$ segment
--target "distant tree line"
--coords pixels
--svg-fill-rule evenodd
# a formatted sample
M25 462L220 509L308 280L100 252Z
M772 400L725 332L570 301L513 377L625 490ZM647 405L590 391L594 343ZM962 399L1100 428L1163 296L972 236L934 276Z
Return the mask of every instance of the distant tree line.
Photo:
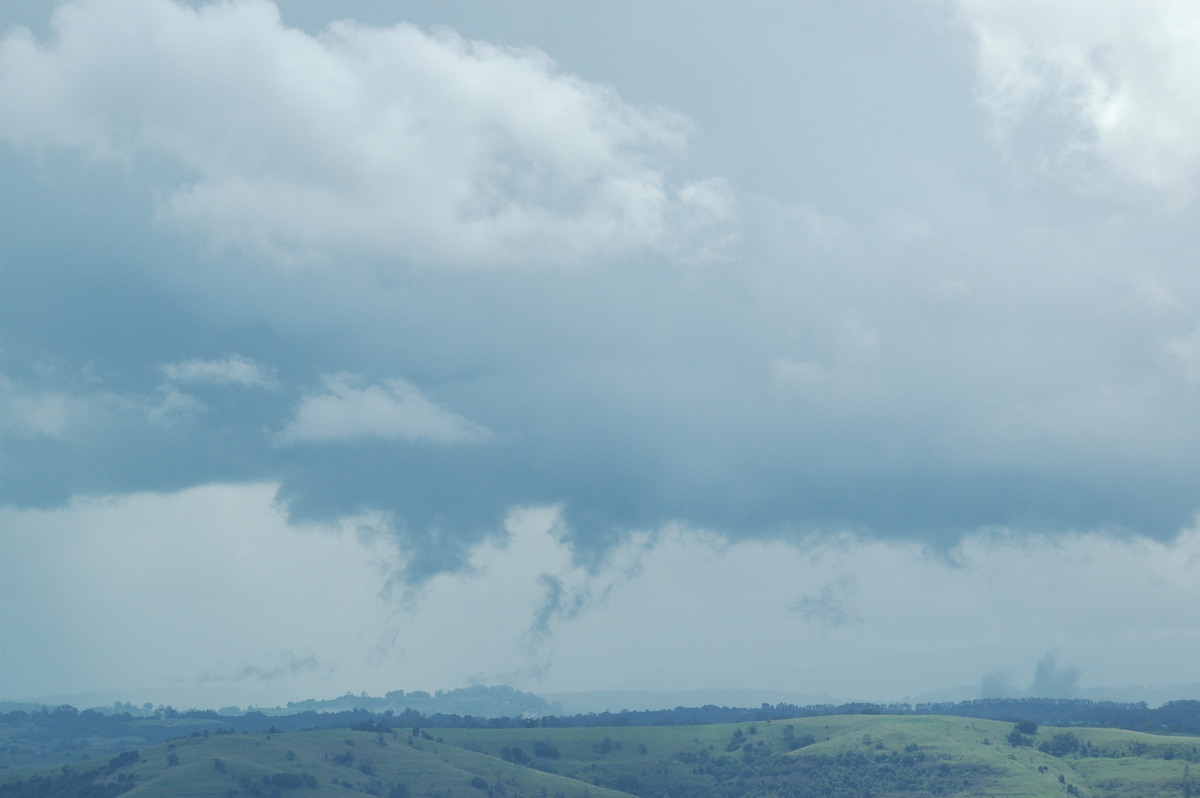
M438 713L427 715L412 709L378 712L360 708L335 712L308 711L282 715L267 715L257 710L232 716L209 710L178 711L169 707L158 708L155 717L134 716L127 712L108 714L92 709L78 710L69 706L0 713L0 724L7 747L0 747L0 759L23 752L41 758L94 758L97 738L133 740L139 745L155 745L179 737L237 733L276 733L325 728L361 728L384 733L397 728L542 728L695 725L775 720L843 714L946 715L1060 726L1106 727L1155 733L1200 734L1200 700L1175 701L1153 709L1142 703L1099 702L1083 699L1043 699L1023 698L916 704L764 705L754 708L707 705L700 707L528 717L486 718L480 716Z

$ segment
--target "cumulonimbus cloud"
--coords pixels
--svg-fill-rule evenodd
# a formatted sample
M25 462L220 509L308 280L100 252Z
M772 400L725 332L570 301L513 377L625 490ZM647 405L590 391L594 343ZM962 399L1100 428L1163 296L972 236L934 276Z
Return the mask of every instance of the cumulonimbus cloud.
M487 442L495 437L489 430L433 402L407 381L395 379L368 386L355 376L340 374L325 377L323 391L308 395L302 401L294 417L280 434L278 440L281 444L343 442L369 439L423 441L446 444Z
M682 239L703 238L685 249L703 256L737 227L728 187L718 180L672 183L666 169L686 148L691 125L676 112L628 105L615 91L563 72L542 52L469 41L448 30L426 31L407 24L376 28L342 21L315 37L284 25L276 6L266 0L235 0L192 8L175 0L74 0L55 11L52 40L42 43L22 29L0 41L0 142L63 149L146 167L161 198L160 213L170 223L199 231L215 243L304 258L349 250L438 264L469 266L561 264L652 249L678 252Z

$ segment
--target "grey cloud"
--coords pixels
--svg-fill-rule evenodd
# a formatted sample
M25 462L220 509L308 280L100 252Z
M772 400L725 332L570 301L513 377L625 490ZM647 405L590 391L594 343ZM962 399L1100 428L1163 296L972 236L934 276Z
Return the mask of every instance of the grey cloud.
M592 99L597 147L663 197L673 222L726 243L704 254L645 243L648 227L616 232L617 248L597 247L587 269L430 269L431 258L322 240L331 261L268 266L239 248L204 250L155 219L145 188L181 185L171 166L142 160L128 172L54 156L35 163L22 148L0 152L8 190L22 199L0 218L0 332L9 379L47 395L64 389L40 375L51 360L77 371L97 363L97 392L159 401L162 424L133 418L79 435L4 437L0 501L50 505L76 494L180 487L211 480L278 479L281 499L298 518L329 518L373 508L387 514L410 560L409 578L460 568L472 544L498 531L512 506L561 503L579 561L594 564L629 531L678 520L737 537L775 535L798 541L843 530L946 547L982 526L1048 532L1089 529L1171 538L1200 507L1200 418L1195 409L1194 345L1200 278L1184 254L1196 249L1196 231L1156 209L1062 194L1032 173L1011 174L971 105L969 38L896 7L860 36L854 4L839 5L807 26L760 25L752 31L769 43L800 30L810 47L758 48L779 68L760 72L732 57L713 75L712 52L731 47L723 31L693 30L679 39L679 73L712 77L708 85L645 69L645 83L594 41L547 50L627 89L639 103L679 104L696 123L693 134L678 127L678 114L644 111L529 52L471 45L476 39L525 42L466 31L462 37L343 28L355 41L398 35L469 70L485 57L532 76L524 90ZM158 393L168 363L182 375L231 374L238 364L194 355L227 352L270 367L276 391L212 391L212 383L176 381L178 395ZM311 184L337 162L298 158L284 146L270 155L284 180ZM350 116L334 151L364 159L377 126ZM8 37L8 58L49 58L68 46ZM277 46L280 23L264 13L254 18L264 49ZM190 88L220 93L227 84L187 71ZM557 224L591 201L569 191ZM614 225L639 206L615 198ZM323 109L288 93L301 117ZM138 8L185 14L170 4L145 3ZM825 38L849 30L844 53ZM681 157L689 134L698 143L691 161ZM746 15L727 12L728 26L748 25ZM360 375L316 388L331 374Z
M542 574L538 580L544 591L543 603L536 612L527 634L531 639L542 641L550 635L552 623L556 620L568 621L578 616L588 604L588 598L586 592L571 590L564 586L563 580L550 574Z
M1077 689L1077 684L1081 675L1081 670L1076 666L1072 665L1058 666L1056 652L1051 652L1037 663L1029 690L1029 694L1035 697L1069 698L1075 696Z
M862 619L850 610L851 601L855 586L853 577L846 577L839 581L822 586L816 594L802 596L792 607L808 623L826 632L862 623Z
M1019 692L1012 682L1010 673L1005 670L996 670L985 675L980 682L980 698L1006 698L1018 696Z
M330 27L327 2L283 0L282 23L266 1L83 0L48 28L48 5L12 0L0 9L0 506L44 507L127 503L131 491L172 492L209 483L255 485L281 540L321 527L346 532L309 538L351 553L347 517L368 517L394 538L356 586L395 568L359 643L344 647L336 676L456 678L490 667L519 679L694 677L900 685L906 672L943 685L976 679L1001 647L1030 666L986 675L983 693L1090 693L1076 668L1042 656L1051 639L1076 658L1106 639L1107 673L1136 681L1155 628L1184 628L1200 497L1200 273L1192 187L1197 170L1194 54L1169 46L1134 53L1128 41L1160 41L1173 13L1200 20L1187 2L1139 4L1123 39L1105 50L1106 22L1080 27L1085 2L988 6L934 2L740 3L694 0L687 15L662 0L585 5L343 1L336 12L363 22ZM693 623L707 603L680 601L674 638L625 614L661 600L666 585L747 584L770 573L769 613L776 655L748 670ZM490 584L514 508L561 506L561 527L480 601L430 603L417 626L403 619L423 595ZM241 662L236 653L183 669L259 693L290 659ZM991 600L1035 571L1043 584L1123 584L1108 608L1076 590L1053 619L1036 589ZM498 656L476 663L453 656L486 601L519 595L518 608L493 606ZM615 675L594 640L625 632L664 648ZM1014 101L1015 125L998 132L991 98L1006 62L1017 80L1045 81ZM623 594L614 558L655 537L665 542ZM1016 60L987 63L979 32L1011 31ZM455 611L468 616L452 642L437 619ZM697 545L704 548L702 576L677 570ZM693 640L717 654L675 667ZM885 667L863 661L879 651L910 652ZM1037 61L1057 41L1074 62ZM716 620L751 638L736 609ZM670 543L676 529L695 530L698 544ZM11 22L31 16L36 35L15 32ZM308 670L295 683L333 682Z
M543 600L533 615L530 625L522 636L524 663L520 671L502 675L510 681L523 681L542 682L553 666L555 649L555 624L565 624L577 618L597 601L587 586L565 584L563 578L550 574L541 574L538 581L543 591Z
M1073 665L1059 665L1056 652L1051 651L1037 662L1028 687L1024 689L1017 687L1011 671L1002 669L990 672L983 677L980 684L980 698L992 698L1030 697L1037 698L1072 698L1080 694L1078 683L1082 673L1080 667Z
M600 553L625 530L680 519L738 535L853 530L951 545L963 532L990 525L1039 529L1106 527L1170 537L1193 516L1196 426L1187 400L1188 382L1158 339L1190 331L1194 322L1134 306L1108 263L1136 247L1101 238L1082 253L1044 251L1022 243L976 245L970 256L1034 265L998 275L963 270L938 243L917 251L835 252L795 265L769 249L752 265L718 276L663 264L610 267L572 275L412 275L399 284L319 275L195 274L167 293L177 303L185 294L221 305L222 317L150 329L182 329L182 336L209 337L227 328L255 330L236 349L278 368L279 391L208 395L196 428L98 437L57 458L50 449L15 442L4 489L10 501L30 491L137 489L206 479L277 475L291 510L301 517L333 517L371 507L389 512L414 556L413 574L455 567L470 543L496 531L509 507L532 503L563 503L581 558ZM352 426L309 428L307 439L342 440L338 445L274 445L305 402L322 396L347 412L335 415ZM388 387L397 374L447 414L433 439L403 423L404 396ZM930 316L925 285L953 278L974 286L978 307ZM1059 285L1043 274L1060 256L1109 274L1084 302L1075 287L1088 284L1088 273L1058 267ZM363 378L343 388L311 391L329 361ZM391 423L374 427L353 400L373 397ZM104 337L82 338L71 344L81 361L106 345ZM482 446L441 446L436 440L474 440L500 432L505 440ZM111 388L153 392L117 374ZM1195 278L1166 271L1174 294ZM1123 320L1084 312L1084 305L1122 311ZM1140 383L1121 382L1120 368L1145 370ZM113 308L109 335L120 338L126 323Z
M373 667L379 667L391 657L397 657L401 662L406 659L404 649L399 646L400 636L399 630L394 627L388 627L383 633L377 642L368 653L366 657L367 664Z
M275 679L328 669L329 666L322 663L313 655L301 656L288 652L281 657L281 662L266 667L249 663L239 668L221 671L206 671L196 679L196 684L223 683L234 683L250 681L266 682Z

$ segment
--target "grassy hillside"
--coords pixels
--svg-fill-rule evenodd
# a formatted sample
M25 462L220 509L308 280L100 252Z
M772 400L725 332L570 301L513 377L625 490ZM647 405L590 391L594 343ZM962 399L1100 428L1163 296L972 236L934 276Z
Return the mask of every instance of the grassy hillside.
M341 730L249 735L238 734L191 737L100 761L44 772L34 780L28 771L0 777L0 798L110 796L173 798L208 796L341 796L369 794L394 798L604 798L630 794L651 798L693 798L889 796L1191 796L1191 767L1200 757L1200 738L1160 736L1108 729L1045 727L1017 736L1012 723L947 717L858 715L708 726L652 727L399 730L384 733Z
M309 798L363 794L401 798L421 796L506 796L510 798L557 796L564 798L611 798L618 794L458 747L424 740L409 745L405 736L345 730L331 730L271 735L227 735L188 738L95 762L83 763L35 775L25 772L0 778L0 796L122 794L130 798L174 798L208 796L293 796ZM89 788L75 790L85 781Z

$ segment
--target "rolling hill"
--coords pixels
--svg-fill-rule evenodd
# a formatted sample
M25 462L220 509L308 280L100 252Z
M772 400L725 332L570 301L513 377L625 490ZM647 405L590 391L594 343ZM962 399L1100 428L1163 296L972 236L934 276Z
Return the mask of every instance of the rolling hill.
M621 795L681 798L920 796L1087 796L1119 798L1192 795L1191 765L1200 757L1200 738L1156 735L1112 729L1050 727L956 717L845 715L703 726L487 729L392 729L385 726L266 734L200 734L90 762L43 770L24 768L0 771L0 798L78 798L122 796L145 798L374 795L383 798L615 798Z

